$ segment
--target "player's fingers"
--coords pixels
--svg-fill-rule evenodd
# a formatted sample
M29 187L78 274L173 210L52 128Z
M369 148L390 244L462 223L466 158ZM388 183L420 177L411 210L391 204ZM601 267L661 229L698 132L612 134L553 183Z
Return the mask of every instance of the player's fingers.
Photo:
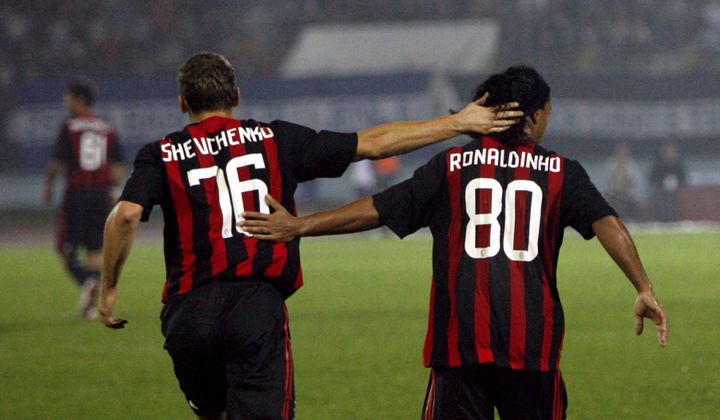
M659 344L664 347L667 345L668 339L669 329L669 325L667 317L664 311L660 310L658 314L658 320L654 322L656 323L656 328L658 336Z
M246 224L242 225L243 230L246 232L254 234L257 233L270 233L271 231L265 223L266 222L256 222L254 223L250 222L253 224Z
M485 91L484 95L474 102L475 105L483 106L486 101L490 93L486 92Z
M661 326L657 326L657 335L659 344L662 348L667 346L668 338L668 330L666 326L665 327Z
M521 105L517 102L510 102L497 106L494 108L496 112L508 110L517 108Z
M276 236L272 234L268 233L264 233L262 234L256 234L254 235L257 239L262 240L277 242L279 242L279 238Z
M638 335L642 334L644 327L644 321L642 316L637 315L636 317L635 330L636 334Z
M286 210L278 201L274 199L271 195L267 194L265 198L266 203L275 211L286 211Z
M517 110L507 110L505 111L501 111L497 112L495 116L497 120L510 119L514 119L522 117L525 114L521 111Z
M518 119L497 119L492 122L493 126L498 127L506 127L512 126L518 123Z
M270 215L262 213L252 211L242 212L242 216L246 221L250 219L259 220L266 220L270 217L268 216Z
M254 227L262 226L266 226L268 222L265 220L260 220L246 219L239 223L243 228Z
M494 127L489 130L489 132L494 133L498 133L506 131L511 127L509 126L505 126L503 127Z

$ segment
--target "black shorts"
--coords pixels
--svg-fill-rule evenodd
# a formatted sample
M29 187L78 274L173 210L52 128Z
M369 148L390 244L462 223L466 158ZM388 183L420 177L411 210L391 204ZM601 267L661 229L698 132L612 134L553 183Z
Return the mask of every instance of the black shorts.
M567 397L560 370L544 372L517 370L499 367L493 364L481 364L455 368L439 367L432 368L429 384L423 409L422 420L476 420L493 419L496 408L502 420L559 420L566 419Z
M110 209L110 197L107 190L90 190L86 191L67 191L59 214L57 246L61 252L66 244L71 244L75 246L82 246L91 251L99 251L102 247L104 225Z
M164 306L161 316L165 347L173 361L175 374L190 406L197 415L212 415L227 411L228 419L292 419L294 415L294 386L290 336L287 312L284 302L278 291L267 283L253 282L214 282L183 295L174 297Z

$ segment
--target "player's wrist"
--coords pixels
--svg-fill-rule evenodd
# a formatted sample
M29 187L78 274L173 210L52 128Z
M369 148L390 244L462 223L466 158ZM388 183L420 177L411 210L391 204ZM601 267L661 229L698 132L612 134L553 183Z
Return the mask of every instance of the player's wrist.
M443 126L455 133L458 134L469 130L465 123L465 122L461 113L458 113L445 116L439 117L439 118L443 119Z
M301 237L308 236L309 229L309 225L308 221L306 217L297 217L295 220L295 238L299 238Z

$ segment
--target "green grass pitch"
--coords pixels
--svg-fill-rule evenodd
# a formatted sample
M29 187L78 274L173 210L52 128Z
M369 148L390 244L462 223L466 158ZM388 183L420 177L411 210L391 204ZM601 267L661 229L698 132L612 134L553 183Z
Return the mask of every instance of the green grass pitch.
M659 349L652 326L639 338L633 333L633 289L596 241L585 242L575 235L567 236L560 258L559 285L566 312L567 328L562 367L569 394L569 419L705 419L718 418L720 390L720 235L715 232L700 234L643 234L635 236L642 258L669 315L671 327L669 348ZM193 419L178 388L158 330L163 269L160 244L138 242L126 266L116 315L130 320L127 328L116 332L78 318L75 308L78 294L50 247L0 249L0 419ZM348 236L340 238L307 238L302 245L306 286L289 300L296 369L297 419L418 419L429 372L421 366L421 349L425 334L430 272L430 238L424 237L402 241L388 237Z

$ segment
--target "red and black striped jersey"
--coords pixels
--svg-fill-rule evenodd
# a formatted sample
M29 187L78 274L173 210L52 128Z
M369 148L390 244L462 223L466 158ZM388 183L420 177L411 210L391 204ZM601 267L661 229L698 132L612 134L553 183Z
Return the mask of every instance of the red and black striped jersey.
M52 157L65 164L67 180L66 187L67 191L109 189L113 184L112 165L123 161L123 154L114 127L108 122L98 117L93 116L69 118L63 125L56 141Z
M294 193L298 183L320 177L336 177L341 175L355 156L357 148L357 135L353 133L318 132L292 123L277 121L268 124L249 120L212 117L186 127L142 148L136 158L133 171L120 198L144 206L143 220L147 220L153 205L161 205L164 217L164 245L167 276L163 296L163 302L214 281L265 281L275 286L284 297L288 297L302 285L298 239L284 244L261 241L243 232L240 225L243 211L270 212L263 198L269 193L291 212L295 212Z
M565 226L573 227L587 239L594 237L591 224L603 216L616 214L595 187L580 164L531 142L512 147L505 146L492 137L485 137L440 153L415 172L413 177L374 196L374 203L384 223L401 238L429 225L433 238L433 274L429 322L424 351L425 366L458 366L490 362L515 369L546 371L558 368L564 333L564 318L556 284L556 268Z

